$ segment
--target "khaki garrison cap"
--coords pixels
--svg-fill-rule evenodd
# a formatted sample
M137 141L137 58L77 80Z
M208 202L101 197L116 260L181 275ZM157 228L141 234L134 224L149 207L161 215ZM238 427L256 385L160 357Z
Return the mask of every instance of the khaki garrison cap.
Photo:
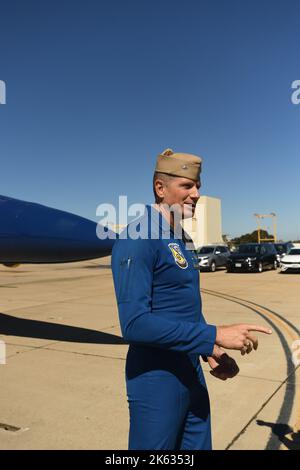
M194 181L198 181L200 177L202 158L198 156L190 154L184 153L175 153L170 149L166 149L165 151L158 155L156 165L155 172L158 172L175 176L183 177L194 180Z

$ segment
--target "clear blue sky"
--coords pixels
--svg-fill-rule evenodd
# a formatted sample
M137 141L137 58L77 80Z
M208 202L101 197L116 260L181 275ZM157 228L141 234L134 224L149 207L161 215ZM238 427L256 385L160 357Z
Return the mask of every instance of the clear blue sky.
M7 104L0 106L0 194L38 202L97 220L95 210L100 202L117 203L119 195L128 195L130 202L152 203L152 176L156 155L166 147L202 155L204 159L202 194L222 198L223 232L234 236L256 229L254 214L276 212L278 216L279 236L284 239L300 238L299 196L300 190L300 107L291 103L291 83L300 78L300 4L299 0L150 0L2 0L0 6L0 79L7 83Z

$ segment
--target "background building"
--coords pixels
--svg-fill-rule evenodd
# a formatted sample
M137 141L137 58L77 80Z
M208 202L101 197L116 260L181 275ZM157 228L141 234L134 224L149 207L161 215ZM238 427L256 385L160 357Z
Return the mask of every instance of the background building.
M195 216L191 219L187 219L184 223L184 228L192 238L196 248L209 244L218 244L223 243L222 234L221 200L217 198L205 196L201 196L196 207Z

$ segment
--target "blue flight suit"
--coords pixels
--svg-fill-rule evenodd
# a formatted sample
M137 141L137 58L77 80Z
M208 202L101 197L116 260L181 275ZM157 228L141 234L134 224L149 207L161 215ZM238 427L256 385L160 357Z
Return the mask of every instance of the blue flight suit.
M199 272L194 268L195 260L191 251L187 250L184 241L177 238L167 222L153 206L146 206L144 216L128 225L126 230L115 243L112 254L112 269L122 334L129 346L126 362L126 382L130 416L129 449L134 450L146 449L151 450L165 449L172 450L187 449L198 450L211 448L210 410L209 399L203 372L199 360L199 355L211 356L216 336L216 327L206 323L202 313L199 286ZM140 238L124 238L124 234L128 235L134 224L135 232L140 226Z

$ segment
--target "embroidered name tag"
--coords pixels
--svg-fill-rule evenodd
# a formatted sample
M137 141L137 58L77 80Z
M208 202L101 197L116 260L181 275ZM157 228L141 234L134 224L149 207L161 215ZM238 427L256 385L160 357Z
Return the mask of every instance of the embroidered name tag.
M185 269L188 267L188 263L181 250L180 246L176 243L169 243L168 246L171 251L173 256L176 263L181 269Z

